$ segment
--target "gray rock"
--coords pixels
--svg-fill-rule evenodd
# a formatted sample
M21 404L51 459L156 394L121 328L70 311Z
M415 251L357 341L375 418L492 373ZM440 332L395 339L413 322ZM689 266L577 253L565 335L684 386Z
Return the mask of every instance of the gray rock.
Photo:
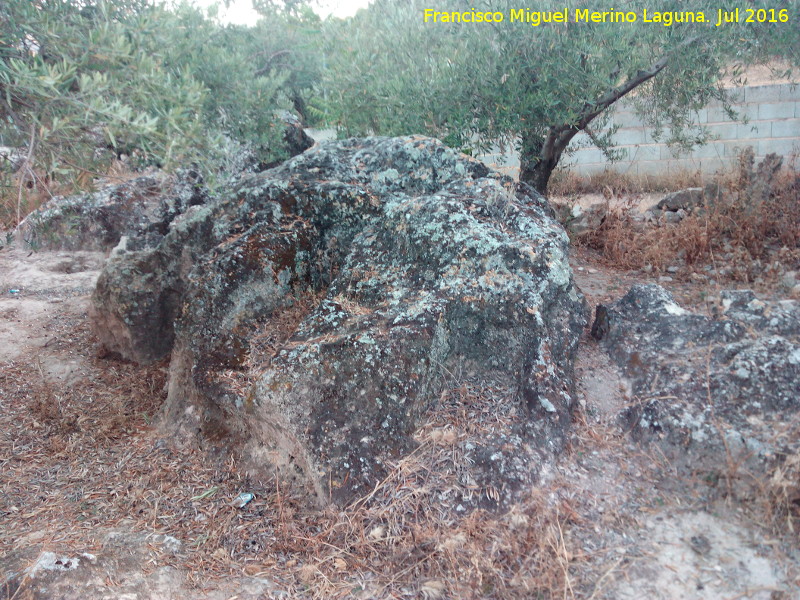
M677 212L681 210L689 212L708 204L712 204L717 200L723 192L719 185L714 183L710 183L702 187L687 188L668 194L651 210L665 212Z
M567 221L567 227L568 231L577 236L586 235L584 234L598 230L605 220L608 210L608 204L605 202L598 202L584 208L577 204L574 205L571 212L571 217Z
M37 250L91 250L110 251L125 235L137 248L157 246L173 219L192 206L206 202L208 192L201 177L194 168L179 169L173 176L142 176L120 184L106 186L95 192L77 195L55 197L24 219L13 233L14 243ZM280 116L284 124L283 146L284 156L297 156L315 143L305 132L299 119L290 112ZM253 168L251 159L241 158L230 163L239 165L236 170ZM263 166L274 167L282 161Z
M245 179L214 201L177 217L157 247L119 255L109 261L94 297L95 321L115 335L104 343L128 359L150 362L171 353L169 393L163 425L216 450L241 452L254 475L272 476L277 468L285 479L308 488L316 498L344 503L369 492L386 474L388 463L415 447L414 432L445 389L466 378L492 384L499 397L512 398L509 418L473 450L465 481L498 490L500 505L538 477L541 464L561 450L572 407L573 357L586 317L585 302L575 288L567 260L568 240L545 200L529 188L489 171L484 165L425 137L355 139L322 144L274 169ZM273 356L260 357L267 366L262 374L247 371L258 353L252 337L311 291L322 297ZM257 382L243 392L230 382L238 377Z
M122 237L129 237L129 243L138 247L157 245L172 220L192 205L204 203L207 198L202 179L194 170L181 170L172 178L144 176L119 184L105 187L96 192L67 197L57 196L26 217L14 232L14 243L37 250L79 250L108 251L118 245Z
M51 544L47 546L21 538L12 550L3 556L3 571L0 575L0 597L36 600L80 600L192 598L215 600L235 597L241 600L254 600L279 597L280 590L275 583L262 577L233 577L209 586L200 591L187 580L185 568L153 565L154 553L173 562L187 559L183 543L174 537L152 531L128 532L122 527L118 529L95 528L93 532L95 541L89 552L74 548L74 544ZM108 576L113 573L114 581L113 591L109 590ZM32 536L43 536L44 531L34 531ZM54 551L44 550L51 546Z
M159 201L165 193L165 181L152 177L141 177L121 184L107 187L93 193L67 197L57 196L26 217L14 232L14 242L38 250L107 250L115 246L123 235L144 235L152 224L158 220Z
M643 215L643 219L645 223L650 224L657 224L661 212L656 210L652 208L645 211Z
M190 208L170 225L166 235L157 237L158 241L153 248L142 239L124 237L112 251L97 282L89 312L94 330L106 354L118 355L124 359L143 364L151 363L167 357L171 352L174 340L174 324L181 311L187 276L200 260L200 256L219 240L213 233L215 211L205 206L195 206Z
M623 298L607 307L612 325L602 343L630 380L638 404L623 415L626 427L638 438L659 441L668 454L694 471L717 471L730 460L741 460L751 468L763 469L765 463L781 452L780 442L774 435L774 426L794 420L800 405L799 387L800 377L800 304L793 301L771 303L760 301L749 291L722 292L722 313L718 319L694 314L679 307L668 292L656 285L634 286ZM732 457L730 434L739 441Z
M747 147L741 152L739 173L745 185L745 189L743 193L747 208L753 212L770 199L775 182L775 177L782 165L783 157L773 153L767 154L759 164L755 166L755 155L752 147Z
M674 212L680 209L692 209L701 204L703 200L703 188L698 187L696 188L689 188L670 193L657 203L655 209L662 211L669 211Z

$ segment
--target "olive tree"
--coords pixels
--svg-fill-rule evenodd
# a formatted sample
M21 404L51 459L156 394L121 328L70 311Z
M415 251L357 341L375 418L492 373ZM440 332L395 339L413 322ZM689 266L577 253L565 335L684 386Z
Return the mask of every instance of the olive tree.
M167 5L157 0L27 0L0 4L0 146L15 149L0 153L0 207L8 208L10 195L16 195L14 217L0 215L2 221L18 221L25 211L23 189L56 180L87 188L96 174L102 174L116 155L128 154L135 165L156 165L167 170L193 161L209 174L225 165L232 148L251 156L255 164L268 164L284 157L282 112L300 104L316 83L313 54L291 34L297 22L307 26L308 18L282 9L262 7L263 19L254 27L224 26L185 2Z
M616 3L616 9L604 9L587 0L566 4L552 0L540 0L529 10L514 0L442 1L433 6L421 0L379 0L349 20L329 23L331 40L325 86L330 120L346 134L378 133L382 134L427 133L458 147L482 149L496 143L518 145L521 165L520 179L545 192L551 174L578 132L585 132L594 144L613 158L612 130L604 127L616 102L629 95L645 120L667 141L687 146L707 140L707 132L695 124L696 111L713 99L720 99L733 117L724 81L736 76L743 66L783 59L797 65L800 46L797 0L777 0L764 13L739 7L739 22L716 25L719 16L733 15L737 5L703 0L667 0L656 7L650 2L631 0Z
M157 47L150 33L159 27L160 14L144 2L81 2L63 0L6 3L0 10L0 137L3 145L24 149L28 178L38 169L51 175L91 168L98 155L94 150L105 145L114 148L124 145L137 148L143 159L169 163L179 160L186 154L193 139L201 139L201 124L198 112L205 92L196 79L164 69L163 58L167 49Z

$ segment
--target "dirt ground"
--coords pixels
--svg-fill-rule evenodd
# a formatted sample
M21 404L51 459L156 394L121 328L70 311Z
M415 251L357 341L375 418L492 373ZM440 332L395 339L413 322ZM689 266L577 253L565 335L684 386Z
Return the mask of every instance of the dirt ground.
M447 585L429 580L407 584L415 564L396 563L394 576L385 581L358 574L353 551L343 547L315 560L302 557L303 532L321 529L322 516L282 501L285 496L274 484L249 481L232 461L217 465L196 451L174 449L152 423L164 398L165 364L144 368L99 357L87 321L89 297L104 257L96 253L25 252L0 248L0 598L106 599L136 600L178 598L234 600L265 598L450 598ZM561 565L560 589L530 597L615 599L800 600L800 562L796 534L771 530L759 521L752 509L720 494L706 483L681 477L655 449L634 443L621 428L617 416L631 400L629 386L598 345L585 334L576 365L579 404L571 446L542 482L550 506L558 510L558 547L553 548L553 561ZM592 305L620 297L634 283L646 281L644 273L618 273L602 265L589 251L574 251L573 267L578 284ZM703 291L689 284L668 283L680 302L700 311ZM356 583L333 594L322 579L309 577L302 586L303 560L329 580L337 576ZM241 509L230 504L240 492L253 492L256 499ZM375 527L361 536L378 540L382 533ZM476 589L473 598L488 597Z
M614 533L620 537L619 556L597 583L598 588L590 597L628 599L648 598L659 599L800 599L800 556L796 544L778 539L753 519L753 512L729 498L720 498L701 482L682 479L668 462L652 448L640 447L617 436L614 420L631 400L628 384L598 345L585 338L576 365L579 395L586 419L595 423L588 430L607 429L614 442L608 446L601 444L587 446L589 466L568 457L563 467L573 481L582 479L583 490L600 498L608 505L599 507L600 516L607 511L627 523ZM578 250L572 260L577 283L593 306L619 298L635 283L649 282L644 274L615 272L599 263L591 252ZM669 289L682 305L697 312L707 313L706 287L680 282L659 282Z

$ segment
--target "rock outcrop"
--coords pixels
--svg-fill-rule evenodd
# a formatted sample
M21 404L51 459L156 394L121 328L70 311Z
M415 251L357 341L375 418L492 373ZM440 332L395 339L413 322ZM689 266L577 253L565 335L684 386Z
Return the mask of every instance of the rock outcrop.
M684 219L687 215L706 210L718 203L724 193L721 187L714 183L710 183L703 187L688 188L667 194L653 207L645 212L645 220L658 224L675 224Z
M385 475L389 463L414 449L413 433L444 390L467 378L493 382L515 401L513 413L482 447L472 449L474 462L464 480L470 485L492 485L501 504L524 484L535 480L544 461L561 449L571 416L574 354L585 319L585 303L574 286L567 260L568 240L545 200L533 191L426 137L356 139L322 144L274 169L246 178L213 201L191 208L172 221L162 239L145 247L111 254L93 299L96 328L107 349L134 361L149 362L170 356L170 383L163 423L212 447L240 450L253 473L275 473L309 488L322 501L347 502L368 493ZM303 304L310 308L292 321Z
M13 232L14 243L37 250L69 250L108 251L125 238L138 247L156 245L166 231L172 219L189 207L206 201L202 178L194 168L180 169L174 176L168 177L161 173L137 177L119 184L105 186L94 192L68 196L57 196L26 217ZM314 141L304 130L300 119L288 111L279 118L284 127L281 148L284 156L296 156L313 146ZM239 158L237 169L253 170L257 167L246 158ZM12 149L0 147L0 159L13 163ZM274 166L282 161L277 161L261 168Z
M173 179L160 176L141 176L119 184L107 186L95 192L69 196L57 196L26 217L14 231L14 241L19 245L37 250L63 250L108 251L116 246L125 238L138 246L157 244L167 230L172 219L192 205L205 202L205 190L201 177L194 170L180 170Z
M638 285L607 308L608 330L601 342L631 381L635 404L625 413L626 427L636 438L659 441L668 455L695 473L717 473L735 463L763 473L765 465L786 456L789 441L796 445L796 436L790 435L800 404L800 303L790 300L775 302L760 302L751 291L722 291L720 307L712 317L694 314L679 307L668 292L656 285Z

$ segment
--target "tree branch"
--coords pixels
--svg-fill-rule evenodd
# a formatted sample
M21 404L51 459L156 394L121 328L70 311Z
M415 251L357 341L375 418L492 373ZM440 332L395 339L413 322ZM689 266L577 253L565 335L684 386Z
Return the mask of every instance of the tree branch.
M611 88L594 102L586 102L576 121L567 124L553 125L549 127L538 154L533 160L534 184L541 193L545 189L552 169L556 166L562 154L572 139L581 131L587 131L589 123L613 104L631 91L657 75L664 69L677 51L696 42L701 37L693 36L683 41L670 51L651 64L649 68L640 70L634 75L618 86ZM588 130L589 137L596 143L597 138L592 131Z
M272 63L275 59L287 54L290 54L294 51L287 49L274 52L267 60L266 62L260 69L256 70L255 75L257 77L262 76L266 74L270 71L272 67Z
M589 127L589 125L585 125L584 131L596 146L600 147L600 142L596 136L592 128Z
M671 51L661 57L648 68L639 70L635 75L618 86L611 89L593 103L586 103L576 123L572 125L564 125L557 128L558 132L553 146L564 149L575 135L586 128L590 122L617 101L633 90L654 77L666 67L676 51L692 44L699 40L700 36L693 36L683 41Z
M638 71L635 76L629 79L621 85L611 89L592 106L585 106L583 116L579 120L577 125L580 129L584 128L597 116L618 100L637 87L654 77L666 67L675 52L687 46L691 45L701 38L694 36L683 41L670 52L664 55L647 69Z
M25 183L25 178L26 172L31 174L32 178L36 178L31 165L33 157L35 142L35 124L31 122L30 129L30 137L28 151L21 168L24 169L18 185L18 196L16 210L16 224L19 225L21 221L21 213L23 190Z

